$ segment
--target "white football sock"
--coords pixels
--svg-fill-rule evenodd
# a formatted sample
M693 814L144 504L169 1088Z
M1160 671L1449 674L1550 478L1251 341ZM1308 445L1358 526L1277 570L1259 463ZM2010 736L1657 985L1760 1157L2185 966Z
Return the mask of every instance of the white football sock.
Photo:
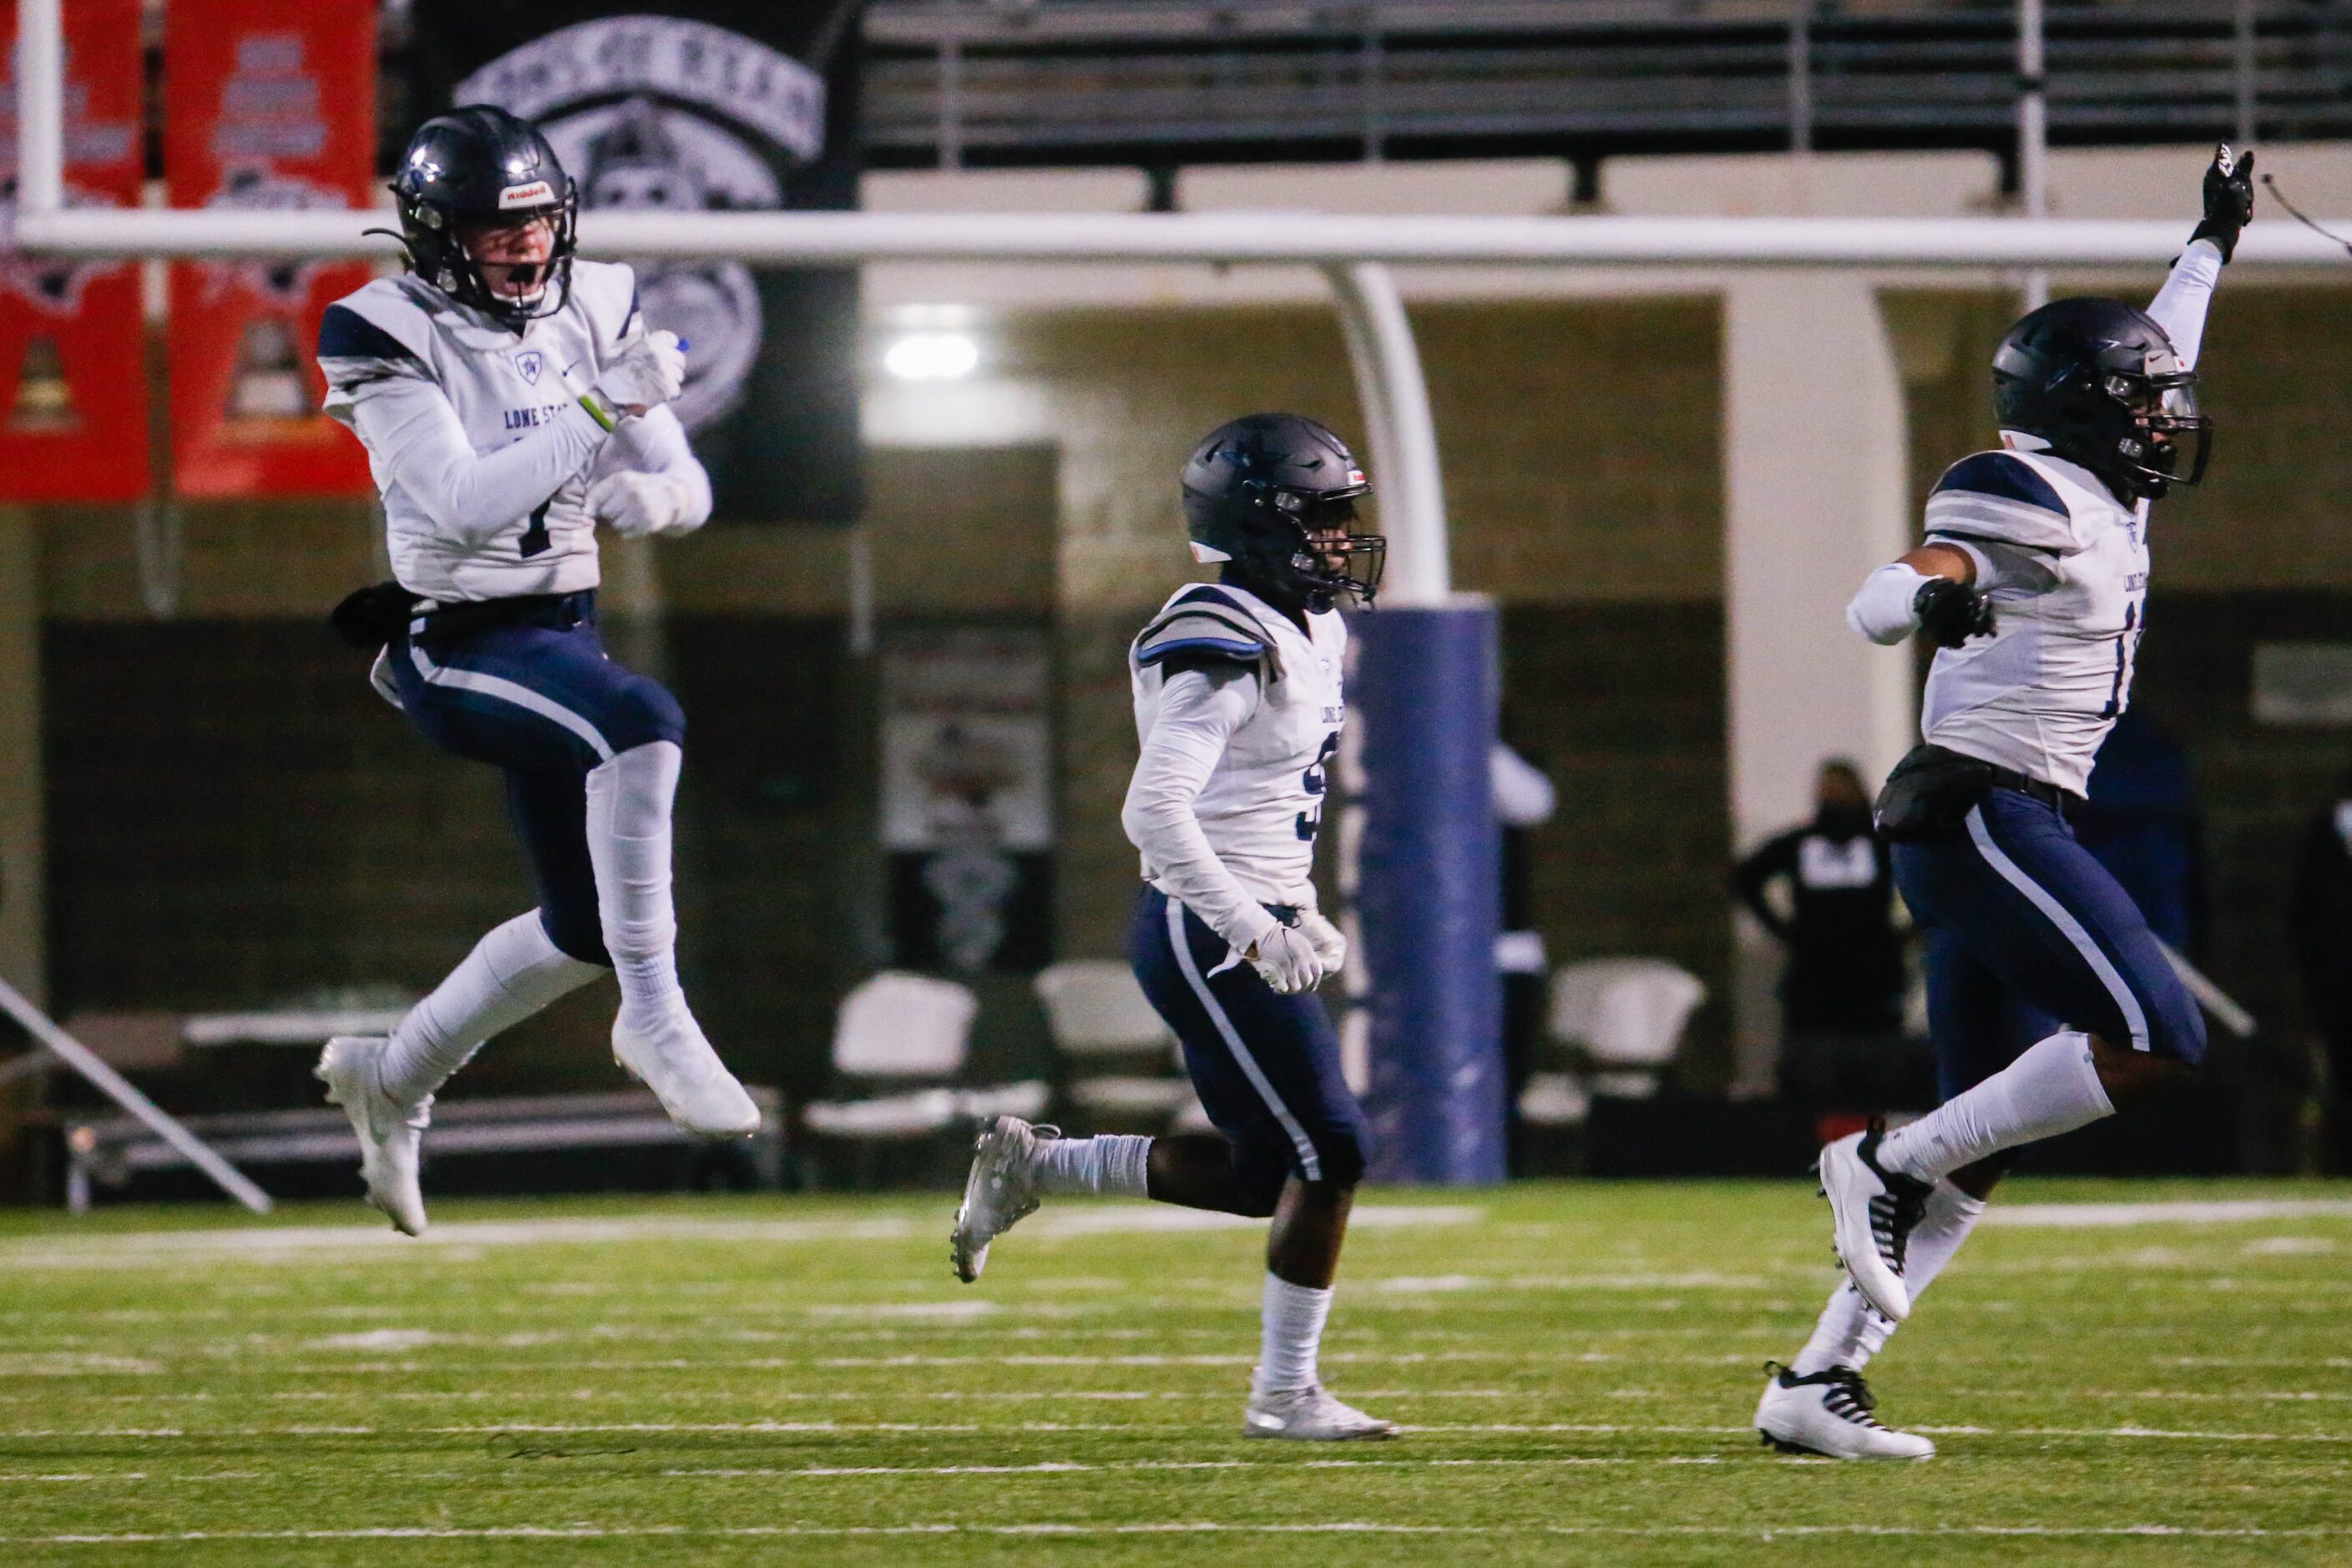
M2071 1031L2051 1036L2027 1049L2011 1065L1950 1100L1932 1112L1887 1134L1879 1147L1877 1161L1884 1169L1931 1182L2000 1151L2064 1133L2114 1113L2114 1107L2099 1079L2085 1033Z
M656 1028L686 1007L674 961L677 926L671 891L672 860L671 811L682 763L681 748L668 742L654 742L621 752L588 773L586 787L586 826L603 933L622 991L622 1016L639 1028Z
M1826 1304L1811 1339L1789 1365L1791 1373L1803 1377L1837 1365L1860 1370L1883 1348L1897 1325L1871 1308L1849 1280L1842 1281ZM1927 1198L1922 1220L1911 1234L1906 1248L1906 1282L1914 1303L1955 1254L1986 1208L1986 1205L1946 1180L1937 1182Z
M536 909L491 930L435 991L411 1009L393 1032L380 1066L380 1088L393 1100L411 1104L431 1095L487 1041L603 973L602 968L562 954L549 938Z
M1034 1171L1040 1191L1051 1194L1087 1194L1148 1197L1147 1163L1153 1138L1139 1135L1098 1135L1082 1139L1045 1139L1038 1145Z
M1294 1285L1268 1272L1263 1294L1261 1357L1255 1381L1255 1392L1265 1393L1303 1389L1319 1383L1318 1358L1320 1338L1332 1304L1333 1290Z

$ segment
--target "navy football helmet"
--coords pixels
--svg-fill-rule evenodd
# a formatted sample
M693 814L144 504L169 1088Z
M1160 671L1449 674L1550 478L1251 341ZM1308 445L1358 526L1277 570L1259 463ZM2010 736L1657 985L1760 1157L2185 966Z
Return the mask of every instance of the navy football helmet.
M553 149L535 126L493 105L463 106L427 121L411 139L392 184L412 272L453 298L520 331L529 321L556 313L567 300L576 241L577 192ZM535 290L520 298L496 292L461 239L460 226L509 224L545 216L554 227L551 260Z
M2193 485L2202 478L2210 457L2212 424L2199 407L2196 374L2183 363L2162 326L2143 311L2109 299L2071 299L2053 302L2022 318L2005 334L1993 361L1996 407L2000 426L2042 438L2055 455L2090 469L2121 498L2159 499L2174 484Z
M1266 412L1221 425L1201 442L1183 468L1181 486L1188 529L1196 559L1234 563L1246 581L1269 588L1276 600L1295 601L1316 612L1330 609L1342 594L1369 605L1375 596L1385 563L1386 540L1380 534L1354 531L1357 501L1372 489L1346 444L1324 425L1297 415Z

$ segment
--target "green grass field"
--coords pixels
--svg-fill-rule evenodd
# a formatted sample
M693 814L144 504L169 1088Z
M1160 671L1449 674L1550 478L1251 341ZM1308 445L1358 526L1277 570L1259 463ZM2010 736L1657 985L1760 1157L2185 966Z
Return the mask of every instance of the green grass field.
M946 1200L814 1198L443 1204L432 1241L401 1242L354 1201L243 1224L217 1209L0 1215L0 1563L266 1564L1413 1562L1650 1563L2345 1563L2352 1561L2352 1186L2016 1183L1995 1211L2031 1221L2060 1205L2262 1200L2259 1214L1984 1227L1873 1373L1885 1416L1934 1433L1944 1453L1929 1465L1869 1467L1772 1457L1748 1426L1766 1357L1793 1352L1830 1283L1824 1211L1807 1184L1548 1185L1451 1195L1372 1194L1351 1242L1324 1368L1335 1390L1409 1426L1397 1442L1332 1448L1242 1440L1239 1403L1255 1350L1258 1234L1136 1204L1052 1207L1001 1244L981 1287L958 1287L945 1267Z

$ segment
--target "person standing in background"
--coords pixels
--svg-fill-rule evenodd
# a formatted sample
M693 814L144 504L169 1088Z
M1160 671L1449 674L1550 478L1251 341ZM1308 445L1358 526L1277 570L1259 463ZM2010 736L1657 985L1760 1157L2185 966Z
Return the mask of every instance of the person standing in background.
M1733 882L1742 901L1790 952L1779 990L1784 1024L1783 1078L1814 1089L1832 1063L1811 1058L1852 1054L1840 1049L1862 1039L1881 1047L1899 1033L1905 987L1904 939L1895 923L1891 857L1873 830L1870 796L1853 763L1833 758L1822 763L1817 774L1813 819L1766 842L1738 863ZM1775 884L1786 884L1786 913L1769 893Z

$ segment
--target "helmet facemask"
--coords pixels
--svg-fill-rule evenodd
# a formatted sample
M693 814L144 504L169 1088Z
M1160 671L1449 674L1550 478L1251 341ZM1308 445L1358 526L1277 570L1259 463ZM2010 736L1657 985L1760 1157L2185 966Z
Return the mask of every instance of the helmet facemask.
M2212 422L2200 410L2197 392L2198 376L2192 370L2179 369L2139 375L2110 372L2103 380L2105 395L2126 409L2132 428L2117 443L2116 464L2136 493L2150 499L2161 498L2172 485L2194 486L2202 479L2210 454ZM2186 472L2182 471L2183 441L2192 440Z
M550 225L550 250L534 289L518 295L494 288L484 268L517 264L478 260L468 247L463 231L472 224L450 221L440 210L423 203L402 203L403 231L415 273L454 299L519 331L530 321L556 314L567 301L576 243L577 194L567 180L562 198L552 205L518 211L512 216L517 224L543 219Z
M1373 604L1384 571L1387 542L1382 534L1356 531L1356 496L1306 496L1287 490L1277 493L1275 505L1296 522L1298 541L1288 563L1288 570L1298 581L1310 608L1318 612L1331 609L1343 595L1362 607Z
M1311 491L1248 481L1238 488L1248 515L1237 522L1228 548L1215 548L1195 541L1195 559L1229 562L1279 600L1297 600L1316 614L1333 609L1343 595L1360 605L1372 605L1385 566L1386 541L1381 534L1355 531L1357 498L1370 492L1367 483L1341 491Z

